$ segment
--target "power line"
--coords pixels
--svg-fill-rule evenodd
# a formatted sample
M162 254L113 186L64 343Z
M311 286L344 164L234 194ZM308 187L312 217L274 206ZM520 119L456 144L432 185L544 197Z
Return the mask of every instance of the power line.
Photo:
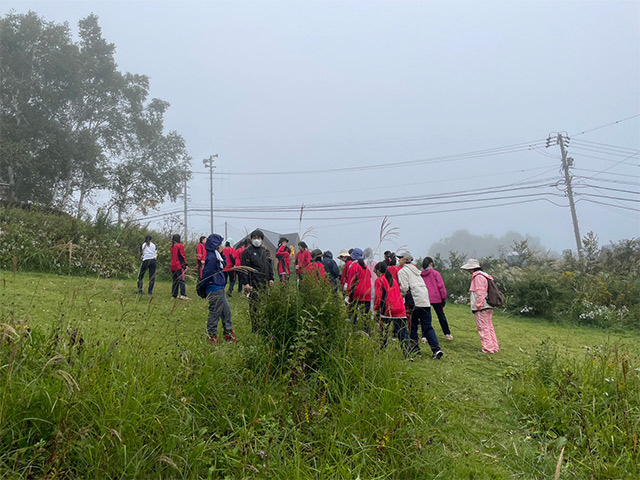
M570 137L574 137L598 130L610 126L615 125L620 123L640 116L640 113L639 113L610 123L589 129L575 134L570 135Z
M592 146L615 151L623 151L634 152L639 149L613 145L604 143L598 142L589 141L581 139L574 139L570 142L576 144L574 143L585 145L590 145Z
M618 205L588 199L584 198L585 199L579 199L579 201L583 201L597 204L604 205L611 207L616 208L633 211L638 212L640 212L640 209Z
M285 175L321 174L332 173L342 173L346 172L374 170L426 164L444 163L476 158L514 153L536 149L544 147L544 140L535 140L535 141L463 153L438 156L415 160L383 163L379 164L311 170L268 171L256 172L224 172L217 175L242 176L253 176L258 175L262 176ZM196 174L201 174L205 172L192 172Z

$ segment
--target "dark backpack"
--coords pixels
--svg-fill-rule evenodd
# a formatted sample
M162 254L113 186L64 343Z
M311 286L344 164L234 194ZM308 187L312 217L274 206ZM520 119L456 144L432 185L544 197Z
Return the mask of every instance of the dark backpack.
M493 307L500 307L504 305L504 297L497 285L495 281L491 278L485 275L485 277L487 280L488 284L486 300L487 304Z

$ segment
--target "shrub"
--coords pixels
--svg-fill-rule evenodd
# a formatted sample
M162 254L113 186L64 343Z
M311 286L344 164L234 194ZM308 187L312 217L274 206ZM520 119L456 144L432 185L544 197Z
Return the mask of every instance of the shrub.
M275 364L279 367L285 366L300 373L317 368L343 339L345 335L345 323L346 313L342 299L327 282L306 276L298 288L294 282L276 283L273 288L261 292L255 319L255 328L273 351Z
M556 313L563 310L566 306L567 297L565 292L560 288L554 276L550 274L540 274L535 271L529 271L522 279L515 282L511 285L508 291L508 308L515 313L526 316L539 316L550 318Z

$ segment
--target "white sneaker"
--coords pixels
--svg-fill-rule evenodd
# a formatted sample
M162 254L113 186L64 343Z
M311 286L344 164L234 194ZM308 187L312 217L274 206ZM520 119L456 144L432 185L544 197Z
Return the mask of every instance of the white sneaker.
M447 334L446 336L445 334L445 339L451 341L453 340L453 336L451 334Z
M188 296L182 295L178 297L179 299L184 300L190 300L190 298Z
M421 338L421 343L425 344L427 343L427 339L424 337Z

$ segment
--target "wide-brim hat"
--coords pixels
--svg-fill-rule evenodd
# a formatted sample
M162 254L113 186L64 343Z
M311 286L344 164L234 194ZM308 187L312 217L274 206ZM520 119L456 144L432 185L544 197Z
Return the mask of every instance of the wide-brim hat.
M343 249L339 252L338 257L338 258L343 257L348 257L350 256L348 251L347 249Z
M409 262L411 263L413 261L413 257L411 253L407 251L403 251L396 253L396 258L401 259L399 258L404 258Z
M460 269L465 270L473 270L479 268L481 268L478 260L476 259L469 259L464 265L460 267Z

